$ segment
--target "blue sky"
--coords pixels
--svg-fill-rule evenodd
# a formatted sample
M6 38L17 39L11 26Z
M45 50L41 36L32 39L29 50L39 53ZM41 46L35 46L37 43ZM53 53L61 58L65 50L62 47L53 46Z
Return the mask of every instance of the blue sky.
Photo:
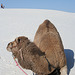
M31 9L43 9L54 10L58 10L62 11L71 12L75 13L75 0L0 0L0 5L2 3L5 7L6 8L18 8Z

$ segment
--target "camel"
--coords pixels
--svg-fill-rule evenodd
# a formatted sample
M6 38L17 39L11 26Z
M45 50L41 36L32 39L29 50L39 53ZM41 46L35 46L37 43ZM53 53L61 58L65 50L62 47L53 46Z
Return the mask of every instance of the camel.
M43 52L32 42L26 37L24 36L19 36L21 37L17 37L14 41L10 42L7 46L7 49L10 53L11 51L13 55L18 61L18 62L22 67L22 68L31 70L37 74L40 75L48 75L53 72L54 68L53 70L52 67L50 71L49 68L50 70L49 66L50 64L47 59L45 55L45 52Z
M56 28L49 20L45 20L39 27L36 33L34 38L34 42L39 49L43 52L45 52L45 55L49 61L51 65L52 65L57 68L60 68L60 72L61 74L59 75L67 75L67 64L65 55L64 50L64 49L61 38L59 34L59 33ZM54 71L54 68L50 69L53 71Z

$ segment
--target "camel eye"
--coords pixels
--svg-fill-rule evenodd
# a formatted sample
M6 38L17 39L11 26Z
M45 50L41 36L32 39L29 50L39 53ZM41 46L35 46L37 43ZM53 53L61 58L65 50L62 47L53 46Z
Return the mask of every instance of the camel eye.
M20 41L22 40L18 39L18 43L20 43Z

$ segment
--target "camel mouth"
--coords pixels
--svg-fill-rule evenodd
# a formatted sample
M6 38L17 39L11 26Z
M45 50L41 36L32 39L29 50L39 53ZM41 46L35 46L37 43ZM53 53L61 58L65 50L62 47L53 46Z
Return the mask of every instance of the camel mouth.
M12 44L10 43L8 44L6 49L8 50L6 51L12 52Z
M6 47L7 51L12 52L12 49L11 48L7 48Z
M12 49L16 47L17 45L18 44L14 41L12 42L11 42L8 44L6 49L8 50L6 51L12 52Z

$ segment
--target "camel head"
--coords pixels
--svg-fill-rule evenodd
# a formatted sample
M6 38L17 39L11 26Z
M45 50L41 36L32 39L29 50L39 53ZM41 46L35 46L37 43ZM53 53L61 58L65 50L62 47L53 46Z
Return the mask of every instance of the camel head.
M28 38L23 36L19 37L17 37L14 41L10 42L7 46L7 50L10 52L12 52L15 57L16 57L19 51L25 47L28 42Z

